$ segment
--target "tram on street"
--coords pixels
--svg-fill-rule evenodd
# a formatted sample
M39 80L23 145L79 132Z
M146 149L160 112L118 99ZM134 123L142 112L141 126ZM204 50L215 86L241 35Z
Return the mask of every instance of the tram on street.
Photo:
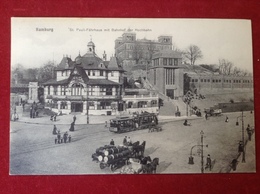
M140 114L136 113L131 117L132 116L125 117L127 116L121 117L116 117L115 119L111 119L110 122L109 131L117 133L121 133L131 131L142 129L147 129L145 128L153 127L158 125L158 120L157 115L158 114L145 112Z

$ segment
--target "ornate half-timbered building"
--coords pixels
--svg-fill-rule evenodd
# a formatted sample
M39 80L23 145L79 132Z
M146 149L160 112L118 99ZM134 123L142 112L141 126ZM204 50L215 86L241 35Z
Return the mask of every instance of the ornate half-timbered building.
M119 104L121 100L123 79L123 73L124 71L118 62L117 57L111 57L110 61L106 61L106 55L104 51L103 60L97 56L95 52L95 45L91 40L87 46L88 50L86 54L77 56L73 62L68 56L64 56L56 70L56 80L50 80L44 84L44 94L46 107L47 106L51 107L53 111L68 114L72 112L81 112L82 114L101 115L113 115L117 114Z

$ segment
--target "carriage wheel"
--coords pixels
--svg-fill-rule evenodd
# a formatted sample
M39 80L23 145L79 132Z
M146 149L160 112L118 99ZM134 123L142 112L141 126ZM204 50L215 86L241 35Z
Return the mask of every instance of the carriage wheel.
M111 167L110 168L113 173L117 168L117 165L115 164L111 164Z
M104 169L106 166L106 164L102 163L100 163L100 169Z

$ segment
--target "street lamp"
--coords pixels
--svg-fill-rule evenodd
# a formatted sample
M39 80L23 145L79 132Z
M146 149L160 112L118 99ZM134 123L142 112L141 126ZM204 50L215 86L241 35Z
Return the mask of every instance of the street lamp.
M242 125L242 143L243 147L242 156L242 163L243 163L247 162L245 160L245 145L244 130L244 119L242 119L246 116L243 115L243 109L242 111L242 115L237 117L236 126L240 125L239 124L238 119L239 118L241 117Z
M196 145L192 146L190 153L189 161L188 164L192 164L190 165L194 164L193 158L192 156L192 152L193 148L197 146L201 146L201 173L204 173L204 165L203 146L209 147L207 146L209 145L203 145L204 132L202 131L200 132L201 138L201 145Z
M204 173L204 166L203 153L203 138L204 132L202 131L200 132L201 138L201 173Z

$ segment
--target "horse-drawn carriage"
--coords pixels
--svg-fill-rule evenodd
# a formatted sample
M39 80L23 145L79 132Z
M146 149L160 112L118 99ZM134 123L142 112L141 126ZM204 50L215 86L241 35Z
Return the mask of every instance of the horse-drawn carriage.
M110 167L111 171L114 171L119 168L125 165L127 165L130 158L138 158L143 156L146 142L144 141L141 145L139 141L136 142L130 145L124 146L114 146L108 145L101 147L96 150L96 153L92 154L92 158L94 162L95 161L99 162L100 168L103 169L107 167Z

